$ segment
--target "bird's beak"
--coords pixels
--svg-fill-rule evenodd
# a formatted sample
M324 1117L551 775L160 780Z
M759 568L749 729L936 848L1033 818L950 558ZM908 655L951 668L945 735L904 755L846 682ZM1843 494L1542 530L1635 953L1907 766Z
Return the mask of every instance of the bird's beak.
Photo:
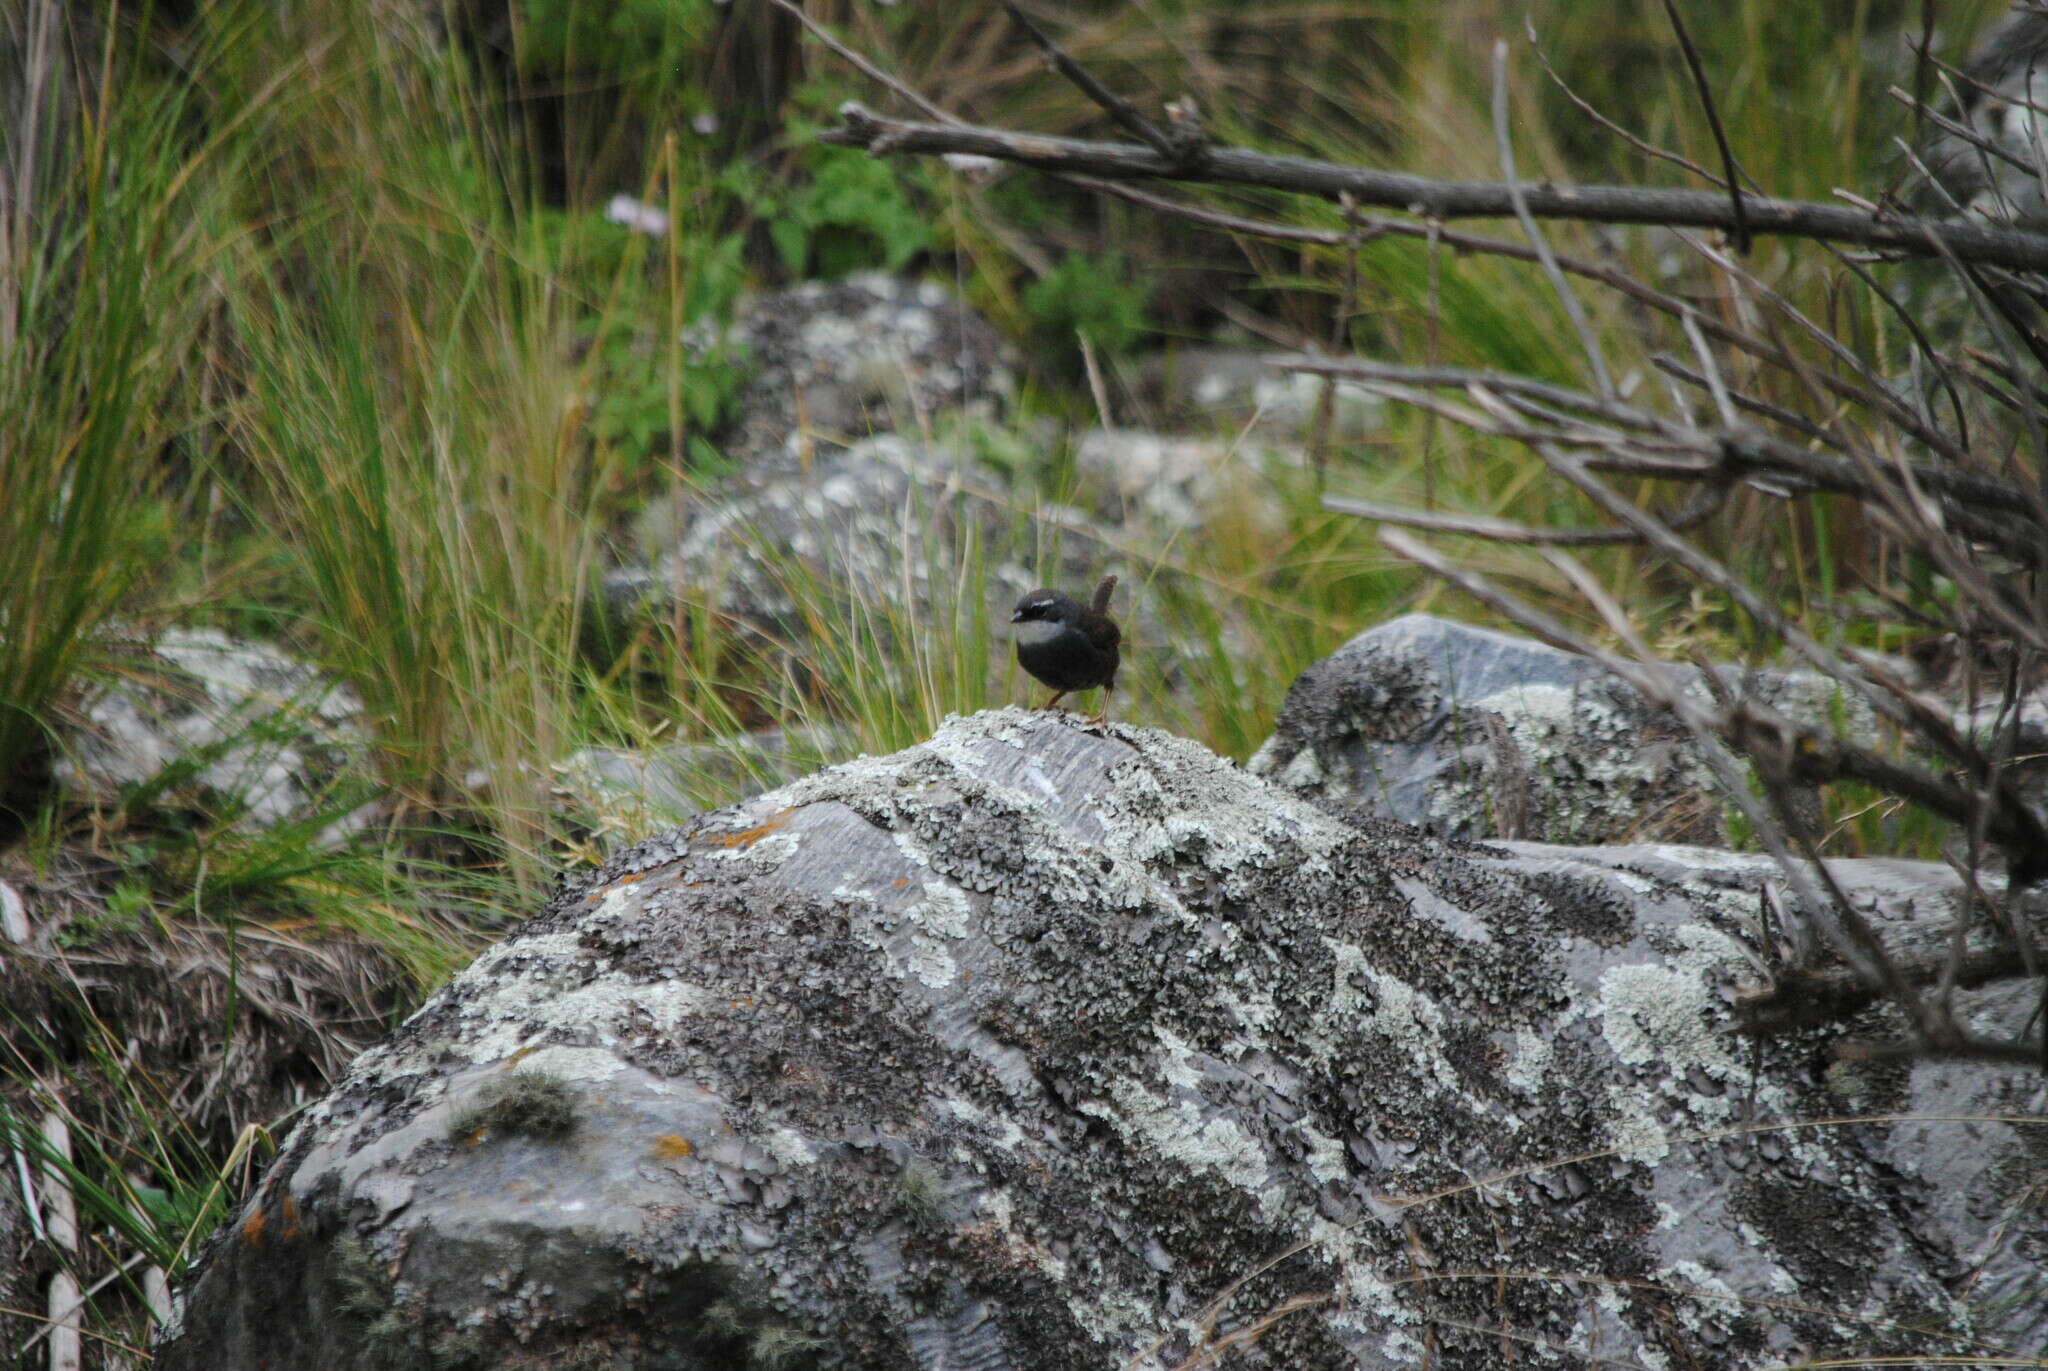
M1023 621L1023 615L1021 610L1013 612L1010 618L1009 622L1016 623Z

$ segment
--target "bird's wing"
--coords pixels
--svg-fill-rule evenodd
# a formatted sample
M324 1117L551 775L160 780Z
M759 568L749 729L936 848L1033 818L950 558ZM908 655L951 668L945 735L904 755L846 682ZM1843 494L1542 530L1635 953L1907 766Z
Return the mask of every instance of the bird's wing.
M1085 632L1091 643L1097 650L1106 652L1114 649L1119 645L1121 636L1119 627L1114 621L1103 615L1090 615L1084 623Z

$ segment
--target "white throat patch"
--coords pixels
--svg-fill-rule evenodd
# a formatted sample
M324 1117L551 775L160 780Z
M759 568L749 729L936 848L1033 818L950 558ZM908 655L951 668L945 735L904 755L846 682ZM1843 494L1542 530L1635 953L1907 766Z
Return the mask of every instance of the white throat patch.
M1067 631L1067 626L1061 623L1047 620L1027 620L1015 626L1017 642L1024 645L1035 646L1050 642Z

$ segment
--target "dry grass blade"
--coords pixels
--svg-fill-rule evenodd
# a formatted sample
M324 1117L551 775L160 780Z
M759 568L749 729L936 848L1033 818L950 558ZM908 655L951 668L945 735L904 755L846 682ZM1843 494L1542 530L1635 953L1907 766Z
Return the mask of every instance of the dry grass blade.
M1493 80L1492 117L1497 150L1511 206L1575 332L1594 377L1596 389L1603 398L1614 398L1615 388L1604 353L1586 317L1584 309L1552 255L1546 237L1539 232L1529 206L1529 198L1517 176L1512 140L1509 132L1507 74L1508 48L1505 40L1495 40L1492 61Z
M77 1212L67 1174L72 1155L69 1127L60 1113L46 1113L42 1125L44 1142L52 1162L45 1167L43 1188L47 1241L55 1249L60 1266L51 1278L48 1293L47 1342L49 1371L78 1371L82 1365L81 1314L84 1300L73 1266L79 1255Z
M1491 541L1537 546L1584 546L1630 544L1641 540L1626 529L1562 529L1527 525L1483 516L1425 511L1340 496L1325 496L1323 506L1330 511L1426 531L1481 538Z

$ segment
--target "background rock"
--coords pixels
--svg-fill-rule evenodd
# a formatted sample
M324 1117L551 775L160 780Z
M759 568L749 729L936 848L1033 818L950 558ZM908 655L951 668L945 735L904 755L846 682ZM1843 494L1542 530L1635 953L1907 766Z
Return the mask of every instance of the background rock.
M1272 736L1248 762L1249 769L1303 795L1466 838L1521 837L1576 844L1661 839L1709 844L1727 841L1724 808L1708 770L1695 756L1684 726L1594 663L1529 640L1426 615L1408 615L1371 628L1304 672L1291 687ZM1867 740L1875 731L1869 708L1816 674L1726 669L1728 682L1797 720L1828 726L1839 714L1849 735Z
M1964 79L1953 88L1962 108L1953 111L1975 136L1967 139L1939 129L1929 138L1925 163L1943 189L1928 197L1930 211L1950 214L1957 208L1997 221L2039 223L2048 212L2040 176L2034 170L2040 133L2036 108L2048 99L2048 19L2027 6L2016 5L2011 13L1983 35L1963 66ZM1983 143L1997 149L2002 157L1983 151Z
M1010 347L987 321L938 283L866 271L835 282L808 282L743 302L726 341L743 349L753 372L738 401L740 418L719 445L750 472L795 469L807 442L824 453L882 432L915 429L946 410L991 418L1006 404L1015 387L1015 366Z
M1983 1068L1866 1068L1853 1096L1833 1094L1824 1032L1746 1043L1731 1036L1728 994L1752 972L1756 873L1746 859L1462 847L1373 820L1344 821L1169 735L1009 709L948 722L926 745L826 771L627 851L471 966L307 1114L252 1197L196 1264L155 1364L162 1371L545 1360L563 1352L647 1368L779 1363L871 1368L1176 1366L1202 1341L1280 1314L1241 1355L1253 1367L1496 1367L1510 1344L1529 1364L1739 1367L1839 1354L1929 1354L1973 1349L1965 1289L2038 1278L2038 1165L2017 1131L1997 1123L1774 1127L1860 1108L1912 1109L1935 1074L1948 1104L1975 1107L2039 1085ZM1998 1347L2040 1336L2044 1303L2008 1303ZM543 1103L530 1126L501 1102L521 1093ZM575 1120L566 1137L537 1127L566 1105Z
M54 771L59 782L85 802L116 805L127 788L159 784L215 812L240 810L242 823L260 828L309 814L322 789L341 769L348 754L365 746L365 735L357 723L363 706L352 688L320 677L313 669L268 644L240 642L212 629L169 629L142 650L140 663L88 699L82 728L68 740Z
M1148 399L1178 423L1235 429L1252 426L1269 435L1299 440L1312 428L1323 399L1324 378L1281 370L1273 365L1273 352L1264 346L1178 346L1147 360L1141 377ZM1332 435L1355 439L1378 431L1384 426L1385 400L1352 383L1338 382L1332 413Z
M973 613L958 604L962 588L979 582L998 639L1005 633L1008 609L1024 592L1044 583L1087 589L1101 575L1124 570L1127 585L1135 586L1109 532L1072 507L1013 495L1004 478L956 448L928 445L904 435L887 433L854 445L815 466L692 502L680 538L651 570L613 577L612 595L674 597L708 605L729 622L799 654L812 641L813 614L823 612L848 641L887 640L910 618ZM891 667L887 652L870 653L877 670ZM1118 603L1129 610L1131 590Z
M558 792L582 816L620 830L645 832L653 821L677 822L706 807L702 796L714 789L730 796L737 788L766 789L795 780L821 759L853 751L845 735L825 727L800 727L726 736L709 742L675 744L642 750L591 747L579 750L554 767Z
M1283 468L1301 469L1306 458L1300 449L1259 442L1157 434L1144 430L1095 428L1084 433L1075 447L1075 469L1084 482L1101 492L1095 508L1099 516L1117 525L1138 517L1171 530L1186 532L1200 527L1211 509L1226 498L1232 500L1236 511L1280 527L1280 511L1271 487L1271 476Z

